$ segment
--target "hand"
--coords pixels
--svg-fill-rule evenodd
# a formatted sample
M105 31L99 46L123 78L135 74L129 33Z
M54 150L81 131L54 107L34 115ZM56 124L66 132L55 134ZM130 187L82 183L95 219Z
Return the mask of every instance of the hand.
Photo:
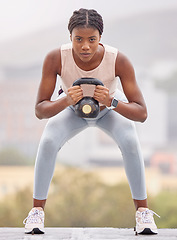
M80 100L83 98L83 91L81 87L79 86L76 86L72 87L68 89L68 93L67 96L69 105L74 105Z
M105 105L106 106L110 106L111 100L111 96L109 94L109 89L107 87L99 85L97 85L95 89L93 98L99 102Z

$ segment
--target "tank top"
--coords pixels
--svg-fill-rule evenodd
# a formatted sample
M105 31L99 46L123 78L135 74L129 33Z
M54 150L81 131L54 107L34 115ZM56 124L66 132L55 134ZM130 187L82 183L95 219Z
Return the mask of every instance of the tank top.
M95 69L88 71L83 70L78 67L75 62L73 57L72 50L72 43L68 43L70 44L65 44L61 46L61 62L62 66L61 73L61 86L64 92L67 93L67 89L71 87L74 81L82 77L85 77L96 78L102 81L105 86L109 89L109 94L113 97L116 90L118 82L116 77L115 76L115 63L118 51L117 49L107 45L103 45L105 51L104 52L103 58L100 64ZM91 85L82 85L83 93L84 96L93 96L95 86Z

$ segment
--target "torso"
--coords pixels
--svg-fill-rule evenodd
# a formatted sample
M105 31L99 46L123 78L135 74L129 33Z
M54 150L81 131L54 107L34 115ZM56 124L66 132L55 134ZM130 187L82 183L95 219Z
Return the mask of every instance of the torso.
M64 92L67 94L67 89L71 87L74 81L79 78L84 77L96 78L102 81L105 86L110 90L110 95L113 96L117 87L118 82L115 76L115 66L117 54L117 49L114 48L107 45L100 45L99 47L97 56L94 57L97 59L86 64L81 64L73 58L72 45L71 43L69 44L62 45L61 50L61 82L61 86ZM94 89L95 87L91 85L83 85L82 88L84 92L84 96L93 96Z

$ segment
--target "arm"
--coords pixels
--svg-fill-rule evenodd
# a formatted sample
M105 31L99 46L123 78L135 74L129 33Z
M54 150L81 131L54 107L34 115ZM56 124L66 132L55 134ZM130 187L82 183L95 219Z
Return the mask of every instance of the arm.
M128 100L128 104L119 100L118 105L114 110L115 111L127 118L134 121L138 121L143 122L146 120L147 116L147 111L145 103L141 92L137 84L133 67L130 62L123 54L119 53L117 56L116 60L115 71L115 75L119 77L123 88L123 90ZM109 89L103 86L97 86L95 90L94 97L96 100L108 107L110 107L113 98L109 95Z
M118 106L114 110L119 113L125 117L130 119L134 121L144 122L146 120L147 116L147 111L145 102L141 92L137 84L133 67L129 60L122 54L118 53L116 61L116 66L115 73L116 71L116 76L119 76L123 89L124 92L128 100L128 103L123 102L119 101Z
M46 57L44 61L42 75L42 77L38 91L36 104L35 107L35 112L36 116L40 119L49 118L55 115L63 110L70 105L72 105L79 101L82 95L82 91L80 87L79 86L73 87L75 88L68 89L68 95L62 98L55 101L51 101L51 98L55 88L57 76L57 74L61 75L61 55L60 48L49 53Z

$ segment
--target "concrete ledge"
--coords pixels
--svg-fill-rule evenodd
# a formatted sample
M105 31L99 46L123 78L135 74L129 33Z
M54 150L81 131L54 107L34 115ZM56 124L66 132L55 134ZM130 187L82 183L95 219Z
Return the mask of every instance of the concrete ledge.
M32 235L24 234L24 229L22 228L0 228L0 240L29 240L33 239L42 240L46 239L57 240L98 240L115 239L119 240L140 239L148 239L152 240L156 239L163 240L173 240L177 240L177 229L159 229L159 234L155 235L141 235L135 236L133 229L115 228L46 228L45 230L45 234L41 235Z

